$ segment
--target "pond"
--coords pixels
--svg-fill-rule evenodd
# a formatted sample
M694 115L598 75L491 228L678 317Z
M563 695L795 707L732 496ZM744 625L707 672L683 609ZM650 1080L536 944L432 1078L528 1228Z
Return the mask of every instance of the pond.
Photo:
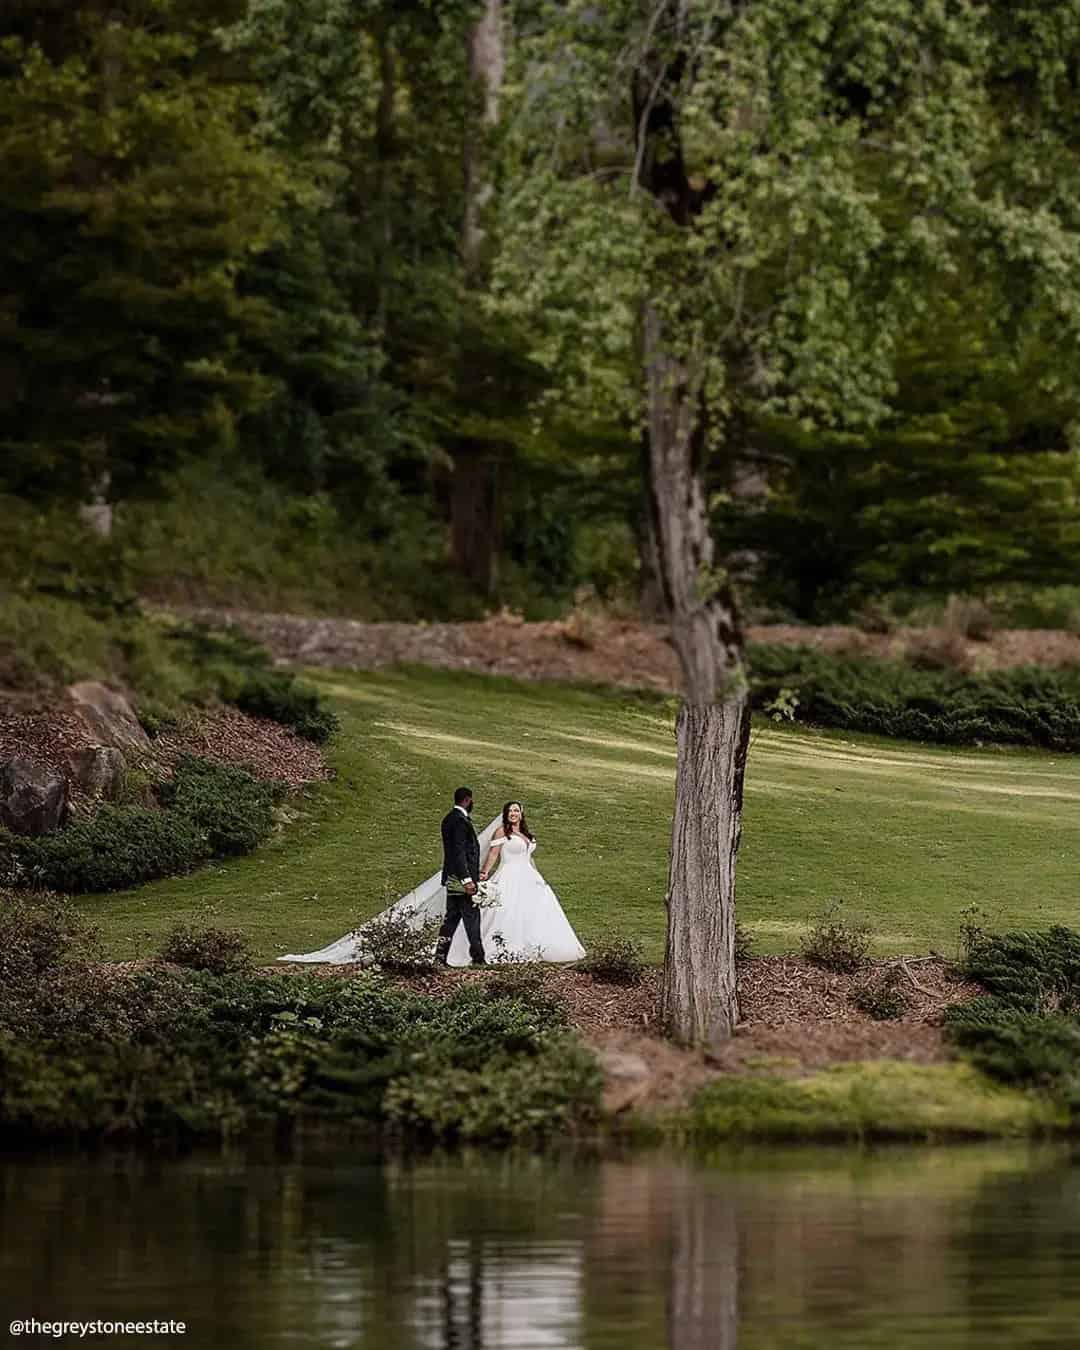
M111 1343L304 1350L362 1346L380 1350L637 1350L726 1350L730 1347L1059 1347L1080 1345L1080 1165L1065 1145L939 1148L735 1150L708 1154L637 1152L618 1155L471 1154L407 1160L374 1157L339 1142L306 1143L280 1155L201 1153L165 1159L132 1153L2 1155L0 1159L0 1276L5 1328L13 1317L54 1321L169 1319L186 1322L186 1336L117 1337Z

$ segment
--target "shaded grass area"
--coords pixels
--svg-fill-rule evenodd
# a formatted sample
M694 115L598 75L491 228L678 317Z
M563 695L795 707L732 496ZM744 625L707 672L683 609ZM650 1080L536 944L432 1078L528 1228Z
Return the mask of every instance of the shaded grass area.
M558 892L585 945L610 932L639 941L652 961L663 956L665 884L675 761L672 705L661 699L425 669L372 673L307 672L341 716L342 731L329 750L339 778L290 803L291 823L258 853L184 877L85 902L115 956L151 952L175 921L204 918L246 930L261 957L321 947L427 876L439 864L438 824L455 786L467 781L477 793L476 820L482 827L509 797L522 798L539 841L537 864ZM872 926L875 951L955 951L961 910L977 902L1001 928L1074 920L1076 860L1080 855L1080 759L1017 750L953 751L768 724L756 729L750 754L739 884L740 913L761 952L792 951L808 925L831 900Z
M961 1063L931 1065L886 1061L866 1061L840 1065L796 1079L739 1075L720 1078L701 1090L689 1112L670 1122L668 1127L704 1142L723 1139L831 1139L854 1140L890 1138L1007 1137L1057 1132L1069 1128L1069 1113L1046 1097L993 1083L972 1067Z

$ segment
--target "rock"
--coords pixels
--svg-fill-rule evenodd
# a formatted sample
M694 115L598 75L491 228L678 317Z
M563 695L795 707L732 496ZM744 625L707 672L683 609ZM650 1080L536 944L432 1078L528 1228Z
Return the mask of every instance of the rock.
M642 1056L633 1052L610 1049L598 1051L597 1057L605 1079L603 1106L608 1113L618 1113L647 1095L653 1076L650 1067Z
M17 833L28 835L41 835L61 828L69 815L67 780L45 766L21 757L13 757L0 764L0 824Z
M101 747L114 748L125 753L142 754L150 750L150 741L129 702L121 695L99 683L89 681L70 686L68 693L94 741Z
M115 800L119 794L123 784L126 767L124 755L120 750L110 746L95 746L70 751L68 755L69 778L84 792L92 796L109 801Z

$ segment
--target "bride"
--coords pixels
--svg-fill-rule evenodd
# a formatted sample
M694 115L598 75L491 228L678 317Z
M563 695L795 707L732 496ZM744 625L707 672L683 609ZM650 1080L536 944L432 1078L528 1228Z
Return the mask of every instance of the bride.
M481 937L489 959L510 958L550 962L574 962L586 955L554 892L532 862L538 841L528 828L521 803L511 800L479 836L481 855L487 850L479 876L497 903L481 908ZM445 892L439 871L369 922L375 924L392 916L419 928L433 920L441 922L445 911ZM362 925L319 951L281 956L278 960L299 963L351 964L364 962ZM472 964L463 924L458 926L449 950L448 965L458 967Z

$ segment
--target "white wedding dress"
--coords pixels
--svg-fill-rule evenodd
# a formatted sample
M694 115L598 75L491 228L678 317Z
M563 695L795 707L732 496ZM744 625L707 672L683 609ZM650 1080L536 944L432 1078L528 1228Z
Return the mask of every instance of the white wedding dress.
M537 843L515 834L503 839L493 839L490 846L499 850L500 863L489 884L497 890L498 906L481 910L482 941L488 961L497 961L502 954L547 962L571 962L584 959L585 953L555 894L532 862ZM469 951L462 924L458 927L450 949L449 960L450 965L469 965Z
M482 939L488 962L498 962L499 958L551 962L574 962L586 955L556 896L531 861L537 845L517 835L503 841L493 839L501 820L501 815L492 820L479 837L481 860L492 845L502 850L501 863L491 880L500 900L498 906L481 910ZM415 928L445 916L446 896L439 871L369 922L376 922L391 915L406 917ZM296 963L342 964L365 963L364 953L359 949L365 924L315 952L282 956L278 960ZM464 925L459 923L447 958L451 966L471 965Z

